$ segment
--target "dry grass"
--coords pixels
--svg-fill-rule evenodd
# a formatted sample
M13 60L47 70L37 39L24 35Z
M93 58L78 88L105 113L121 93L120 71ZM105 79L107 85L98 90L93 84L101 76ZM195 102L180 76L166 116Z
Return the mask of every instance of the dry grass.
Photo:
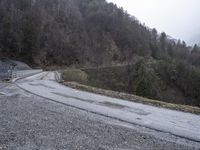
M159 107L166 108L168 109L181 111L196 114L200 114L200 109L199 107L195 107L186 105L175 104L158 101L150 99L145 98L138 96L124 93L112 91L110 90L106 90L93 87L84 85L74 82L64 82L64 85L68 86L72 88L79 89L85 91L92 92L98 94L100 94L116 98L118 98L135 102L146 104Z
M84 71L77 69L73 69L69 70L64 70L62 73L62 79L65 81L73 81L81 83L86 83L88 80L88 76Z

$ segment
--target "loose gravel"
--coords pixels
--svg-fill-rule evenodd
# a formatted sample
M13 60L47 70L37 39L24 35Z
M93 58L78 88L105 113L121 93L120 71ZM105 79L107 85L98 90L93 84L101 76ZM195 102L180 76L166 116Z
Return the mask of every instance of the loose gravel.
M6 93L6 95L0 97L0 150L48 150L59 150L74 149L78 150L93 149L103 150L112 149L155 150L168 150L172 149L181 150L200 149L200 143L195 142L176 137L168 134L155 131L146 128L125 123L105 117L56 103L50 101L46 99L27 93L13 85L0 90L0 91Z

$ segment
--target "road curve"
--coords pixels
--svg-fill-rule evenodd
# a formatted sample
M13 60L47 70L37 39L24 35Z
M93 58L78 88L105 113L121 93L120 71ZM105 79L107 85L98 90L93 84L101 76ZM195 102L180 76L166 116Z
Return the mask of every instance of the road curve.
M165 132L176 136L192 140L200 143L200 116L198 115L160 108L155 107L147 105L136 103L108 97L96 94L81 91L66 87L56 82L56 72L43 72L33 76L18 80L15 82L17 86L29 92L34 94L48 99L53 101L77 108L101 115L119 120L128 123L135 124L159 131Z

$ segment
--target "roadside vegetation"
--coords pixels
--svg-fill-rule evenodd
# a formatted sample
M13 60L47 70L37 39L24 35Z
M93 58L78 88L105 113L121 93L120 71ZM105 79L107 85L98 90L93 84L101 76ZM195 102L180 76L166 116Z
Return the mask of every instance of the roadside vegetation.
M75 81L76 82L103 89L132 94L160 101L177 104L196 106L199 107L200 105L200 93L199 89L200 77L199 69L195 68L191 66L186 66L185 62L165 61L157 61L142 59L144 60L140 60L134 64L121 66L106 67L87 69L79 69L67 70L63 72L63 78L65 82Z
M114 91L98 88L91 86L86 85L75 82L63 82L63 84L67 86L75 89L79 89L88 92L92 92L94 93L103 95L115 98L118 98L123 99L129 101L141 103L158 107L166 108L168 109L181 111L190 113L199 114L200 114L200 108L198 107L186 105L177 104L164 102L156 100L150 99L144 97L138 96L131 94L129 94L121 92Z

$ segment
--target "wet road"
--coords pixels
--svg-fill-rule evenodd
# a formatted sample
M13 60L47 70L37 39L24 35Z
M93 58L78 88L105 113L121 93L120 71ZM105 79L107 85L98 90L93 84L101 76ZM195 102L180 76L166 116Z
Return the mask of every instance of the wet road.
M148 109L144 111L139 105L128 105L128 107L123 103L110 102L108 97L101 96L95 94L96 98L94 98L94 95L89 93L70 89L56 83L55 80L56 74L52 72L47 72L17 81L17 85L12 84L0 90L0 91L6 94L0 96L0 149L64 149L150 149L154 150L159 149L178 149L182 150L187 149L200 149L200 143L183 138L164 132L157 131L137 125L119 118L123 116L128 119L127 113L132 113L141 117L148 116L153 113L148 110ZM91 107L102 106L101 111L106 112L101 114L97 111L92 112ZM116 111L120 111L116 114L120 117L114 117L109 115L109 113L113 114L112 111ZM49 99L50 93L55 94L55 100ZM82 105L87 106L88 111L85 111L85 107L78 105L74 105L80 102ZM34 94L29 93L30 88L32 88ZM64 100L68 102L75 102L70 104L64 103ZM85 95L83 100L82 94L86 94ZM121 111L125 111L126 113L122 114ZM20 89L26 87L26 90ZM110 112L106 111L110 108ZM104 117L106 113L108 117ZM135 118L136 120L140 120L139 118ZM42 96L35 96L41 94ZM47 90L49 93L45 92Z
M16 83L19 87L25 90L48 99L70 106L108 117L120 120L125 122L139 125L178 136L190 139L196 141L200 142L200 116L182 112L165 109L137 103L122 100L108 97L100 95L81 91L66 87L56 82L56 77L58 76L56 72L45 72L17 81Z

